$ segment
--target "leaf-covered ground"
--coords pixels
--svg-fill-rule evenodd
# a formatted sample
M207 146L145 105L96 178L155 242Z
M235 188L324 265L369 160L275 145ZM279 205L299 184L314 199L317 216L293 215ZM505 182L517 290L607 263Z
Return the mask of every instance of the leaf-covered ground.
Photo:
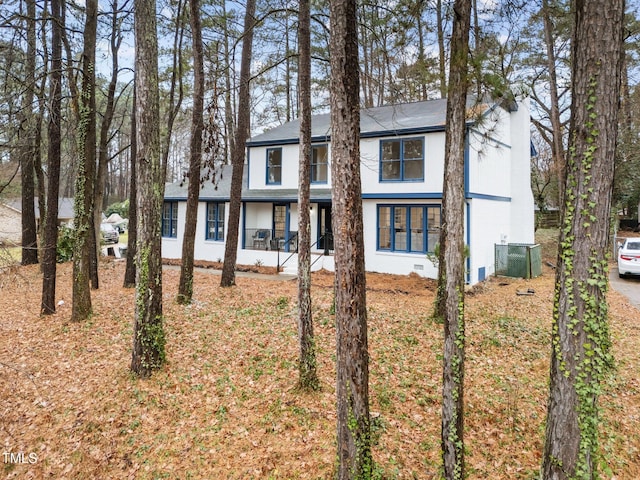
M180 307L174 301L180 271L167 269L164 278L168 364L149 380L137 380L128 373L132 340L133 290L122 289L123 263L107 261L101 263L101 288L93 293L94 316L84 323L70 323L71 264L59 265L57 298L65 302L52 317L39 317L41 278L37 267L6 269L0 276L0 440L3 452L0 475L7 478L130 479L261 479L332 478L335 456L334 319L331 314L333 277L325 272L313 275L314 314L321 392L304 394L295 389L297 374L296 282L239 277L236 288L220 289L218 276L208 272L196 273L194 304ZM543 276L534 280L492 279L467 293L466 442L469 479L533 479L540 464L546 403L553 281L553 271L546 266ZM442 326L430 321L434 291L433 283L415 276L403 277L371 274L367 277L370 347L370 389L374 426L374 457L382 478L438 478L439 469ZM614 292L610 294L612 335L617 368L607 383L601 401L603 410L601 470L605 478L640 479L640 313ZM536 291L533 295L516 295L529 289Z

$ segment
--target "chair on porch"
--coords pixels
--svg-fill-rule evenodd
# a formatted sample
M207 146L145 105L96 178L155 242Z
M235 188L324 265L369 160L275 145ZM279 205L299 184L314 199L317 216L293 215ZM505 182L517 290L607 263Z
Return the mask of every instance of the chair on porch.
M281 237L279 237L271 240L270 245L271 250L284 250L285 243L285 239Z
M266 250L271 232L270 230L265 229L257 230L253 236L253 248L255 249Z

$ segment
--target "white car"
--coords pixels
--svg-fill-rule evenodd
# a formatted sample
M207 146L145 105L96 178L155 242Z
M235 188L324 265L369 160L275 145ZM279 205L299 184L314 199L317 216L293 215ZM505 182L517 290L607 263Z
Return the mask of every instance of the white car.
M624 277L628 275L640 275L640 237L631 237L625 239L618 250L618 272L620 277Z
M107 223L101 223L100 228L101 236L103 243L107 244L114 243L118 244L119 240L119 234L117 230L111 224Z

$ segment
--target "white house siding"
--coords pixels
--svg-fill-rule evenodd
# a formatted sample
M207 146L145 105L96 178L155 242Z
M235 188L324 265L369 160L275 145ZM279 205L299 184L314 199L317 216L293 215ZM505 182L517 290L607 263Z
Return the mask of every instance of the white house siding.
M529 99L524 99L519 105L519 109L511 114L511 129L512 159L511 180L513 194L511 205L511 221L512 225L510 243L533 243L535 238L534 211L534 201L531 188L530 169L531 150L529 135L523 135L522 132L530 132L530 122Z
M468 224L468 231L465 236L465 240L469 245L469 255L468 268L469 282L475 285L483 276L487 277L495 272L495 264L494 255L495 245L505 242L511 235L510 212L510 202L481 199L473 199L467 202Z
M472 132L468 156L468 177L467 182L469 194L486 196L510 198L512 194L511 182L512 154L510 146L492 140L482 139L480 135Z
M379 193L391 195L397 195L399 191L403 194L435 194L442 191L442 186L444 167L442 160L444 156L445 136L444 132L431 132L433 133L389 136L362 139L360 144L362 189L363 193ZM380 181L380 144L382 140L394 139L419 138L424 139L424 181Z
M377 206L381 204L388 205L438 205L440 200L387 200L371 199L363 201L365 261L367 271L371 271L405 275L412 273L433 278L437 277L437 267L422 253L410 253L379 251L377 247ZM493 258L494 244L510 237L509 203L478 199L469 201L470 221L464 223L469 225L471 238L469 280L473 284L479 280L479 268L484 268L485 276L491 275L494 271L494 262ZM205 240L206 201L199 204L194 256L196 260L218 261L224 258L224 242ZM243 230L240 224L237 263L247 265L260 264L274 267L288 256L285 252L278 252L271 250L254 250L250 236L245 238L246 248L242 248ZM246 215L245 224L246 229L261 228L271 228L272 220L272 203L247 203L244 209ZM176 238L162 238L163 258L177 259L181 258L186 210L186 202L180 201L178 205L178 229ZM333 256L317 257L322 253L315 247L313 271L322 268L334 271ZM317 204L312 204L311 221L311 232L312 244L317 240ZM290 207L290 227L297 230L297 205L293 204ZM287 267L295 269L297 259L288 260ZM228 204L225 206L225 226L228 226Z
M252 147L250 151L248 165L248 181L250 190L289 189L297 189L298 186L299 144L292 144L290 145L281 145ZM281 179L280 183L270 184L266 183L267 169L267 151L275 148L282 149L282 164ZM325 188L331 183L331 172L329 167L328 176L328 183L320 184L312 184L310 189L319 188ZM315 143L312 145L326 145L326 143Z
M271 203L248 203L244 209L245 219L245 229L272 229L272 223L273 207Z
M474 199L467 202L465 210L465 243L469 244L468 277L469 283L474 284L494 273L494 246L510 236L510 229L509 202L479 199ZM415 273L423 277L437 278L437 267L425 253L410 253L381 251L377 249L377 206L381 204L406 205L438 205L440 200L412 201L365 200L363 204L365 251L365 270L404 275Z
M291 203L289 206L289 227L290 231L294 232L298 231L298 203ZM310 238L314 238L313 236ZM312 226L315 227L315 225Z
M267 266L275 267L278 263L278 252L271 250L254 250L251 236L245 235L245 230L252 231L256 229L271 229L273 220L273 203L248 202L243 209L245 214L244 229L241 221L239 228L237 263L245 265L253 265L257 263ZM225 241L208 240L205 237L207 206L207 201L200 201L198 208L196 234L194 246L194 260L219 261L224 260ZM183 238L186 215L186 201L178 201L177 237L162 237L162 257L168 259L180 259L182 255ZM290 231L297 231L297 225L298 217L296 204L290 204L289 210L290 224ZM225 240L228 230L229 203L225 202ZM312 239L316 238L317 227L312 216ZM318 262L314 269L322 268L326 264L331 266L332 262ZM280 252L280 263L286 258L285 252ZM318 211L316 203L313 210ZM243 249L243 237L246 245Z
M194 259L199 260L216 261L224 258L224 242L207 240L205 239L206 217L206 202L202 201L198 204L197 222L197 226L194 247ZM182 256L182 251L185 221L186 217L186 201L179 201L178 206L177 237L162 237L162 257L169 259L180 259ZM225 236L227 232L226 228L228 224L228 202L225 206Z
M373 138L362 138L360 147L362 167L361 171L362 187L363 193L395 193L399 190L398 185L402 185L401 191L408 193L442 192L443 166L445 135L443 131L424 134L413 134L397 136L392 135ZM298 184L298 169L299 145L266 146L254 147L250 149L249 164L249 190L296 189ZM380 153L380 141L395 138L424 138L425 165L424 170L424 181L394 182L379 182ZM280 184L266 184L267 149L282 148L282 174ZM331 184L331 172L329 168L327 184L312 184L310 189L319 188L328 188Z
M492 109L488 111L485 115L474 128L474 129L486 132L488 137L492 139L507 145L511 145L511 133L512 127L510 124L510 113L503 108L494 105Z
M363 224L365 255L365 270L370 271L403 275L407 275L413 272L426 277L437 278L437 267L427 257L425 253L412 253L381 251L377 249L377 206L382 205L438 205L441 201L417 201L397 200L393 201L372 199L363 201Z
M162 237L161 248L162 258L173 259L177 259L181 258L182 252L182 242L184 231L186 208L186 202L178 202L177 237Z
M20 245L22 240L22 221L21 212L9 206L0 203L0 245Z
M495 272L495 243L523 243L532 244L534 240L533 196L530 185L530 145L529 136L521 134L530 130L528 103L519 103L517 111L509 113L502 109L495 110L483 125L491 131L487 137L473 132L469 150L468 173L468 188L470 199L467 203L469 217L467 237L470 241L469 282L473 284Z
M494 251L496 243L534 243L533 198L530 187L529 109L526 101L518 104L518 111L512 112L496 107L477 125L472 126L468 144L466 172L465 242L469 244L468 280L472 285L494 273ZM378 250L378 205L440 205L444 166L445 132L405 133L423 128L414 123L407 127L400 115L393 123L407 129L400 135L390 133L380 137L368 138L379 124L370 125L360 144L364 226L365 264L366 270L405 275L413 272L426 277L436 278L438 269L424 253L409 253ZM273 204L288 204L288 227L290 232L297 231L298 210L295 194L298 184L299 145L293 142L297 134L295 125L288 124L266 136L259 136L249 150L247 166L247 181L239 233L238 264L275 266L289 255L269 249L255 250L251 234L257 229L267 229L273 232ZM424 179L416 181L380 181L380 147L383 139L422 138L424 142ZM195 259L215 260L224 258L224 242L205 240L206 202L200 201L195 250ZM163 238L163 257L180 259L186 202L180 201L178 211L178 226L177 239ZM282 150L281 181L276 184L267 184L267 150L278 147ZM322 256L316 245L313 269L334 270L333 256ZM319 203L312 203L311 218L311 244L318 240ZM330 167L328 182L310 185L317 193L316 199L325 198L331 186ZM296 270L296 256L286 264L286 271ZM440 122L428 124L430 129L439 129ZM319 138L329 131L316 132ZM228 202L224 214L228 218ZM315 145L330 145L314 141ZM185 194L177 192L175 199ZM225 230L229 226L225 218Z

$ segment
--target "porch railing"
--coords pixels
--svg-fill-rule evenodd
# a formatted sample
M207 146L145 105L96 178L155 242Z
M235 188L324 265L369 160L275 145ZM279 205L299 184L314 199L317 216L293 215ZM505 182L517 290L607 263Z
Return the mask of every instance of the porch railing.
M320 236L316 242L312 244L310 248L312 257L317 254L316 259L312 259L311 266L313 266L318 260L324 256L330 255L334 253L333 246L333 236L331 232L326 232L324 235ZM284 261L280 264L280 250L278 250L277 271L279 272L281 267L283 267L292 257L298 253L298 241L297 232L295 232L295 236L289 239L290 242L295 240L295 250L288 250L291 252ZM318 254L316 250L322 250L323 254Z
M297 251L297 231L289 231L287 236L284 231L280 230L275 230L268 228L245 228L245 249L253 250L292 251Z

